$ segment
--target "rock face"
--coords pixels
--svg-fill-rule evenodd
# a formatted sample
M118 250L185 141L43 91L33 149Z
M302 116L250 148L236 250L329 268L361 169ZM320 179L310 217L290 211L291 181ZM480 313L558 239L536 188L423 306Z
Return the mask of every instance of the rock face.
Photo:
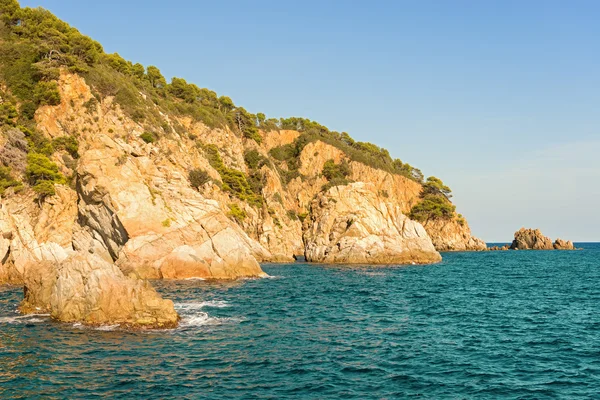
M486 242L471 235L471 231L467 222L461 219L454 218L450 220L429 220L424 225L425 229L431 238L435 248L439 251L485 251L487 248Z
M157 119L151 128L157 140L148 144L140 137L149 127L135 121L109 96L96 100L83 77L63 71L58 82L61 104L38 108L35 117L38 132L48 139L77 138L78 158L59 148L51 157L65 176L71 176L72 186L57 186L57 194L40 201L30 188L16 195L11 188L4 193L0 210L0 283L25 284L26 298L21 309L28 312L44 310L60 320L97 324L110 323L149 327L171 326L177 322L173 306L138 279L229 279L264 276L259 261L292 261L295 255L305 254L310 261L349 263L429 263L441 260L434 246L442 250L474 250L480 246L466 225L429 223L425 228L405 216L418 201L422 186L413 180L356 162L338 148L318 140L306 144L297 156L297 170L292 173L285 164L274 165L270 152L281 146L293 146L301 133L289 130L262 132L260 144L226 128L216 130L190 118L169 115L158 108L150 110ZM27 144L18 128L0 129L0 161L11 165L23 177ZM254 173L260 183L260 202L253 204L232 194L222 182L223 167L247 177ZM334 187L324 193L322 188L327 182L321 171L328 160L348 163L351 185ZM209 180L193 189L187 177L192 169L204 170ZM251 170L245 156L250 152L269 161ZM217 169L205 146L215 146L223 165Z
M25 285L25 294L21 309L25 313L49 312L54 319L66 322L81 322L88 325L106 325L118 324L122 326L137 328L172 328L176 326L179 318L174 309L172 301L162 299L150 285L146 282L125 277L115 265L107 262L99 257L79 253L58 264L45 261L40 264L29 264L24 275Z
M574 245L572 241L565 241L559 238L553 244L555 250L573 250L575 249Z
M305 252L308 261L330 263L406 264L411 263L432 263L440 261L441 257L434 247L423 226L403 215L399 206L385 201L380 197L376 196L370 185L363 183L354 183L349 185L333 187L325 193L318 195L311 205L311 218L305 222L307 227L304 234Z
M528 229L522 228L515 233L513 241L509 249L518 250L551 250L556 249L563 250L574 249L573 243L570 241L567 242L561 239L558 239L553 243L551 239L543 235L539 229Z
M212 169L193 143L180 140L164 140L163 149L145 143L137 136L142 134L142 128L123 114L109 97L92 112L83 105L93 97L90 89L82 78L72 74L62 74L60 87L62 101L59 106L41 108L36 115L39 129L51 137L60 137L80 128L80 155L75 173L77 177L78 216L83 232L78 235L74 244L77 250L99 254L105 261L114 262L128 275L146 279L181 279L196 278L229 279L264 276L257 260L268 259L272 254L247 236L237 224L227 217L217 202L206 198L190 187L186 171L195 166ZM226 143L230 139L210 134L205 129L189 126L195 133L220 144ZM243 159L243 148L234 148L234 157Z
M134 328L166 328L176 326L179 318L170 300L163 300L147 283L126 277L115 265L96 254L75 251L73 244L82 234L82 228L77 222L77 194L65 186L57 186L57 195L50 198L39 209L31 192L8 196L2 201L0 209L0 227L2 234L0 241L0 255L2 262L0 269L0 279L6 283L23 284L25 294L21 309L24 313L49 313L57 320L71 322L76 321L91 325L118 324ZM57 220L61 224L52 224Z

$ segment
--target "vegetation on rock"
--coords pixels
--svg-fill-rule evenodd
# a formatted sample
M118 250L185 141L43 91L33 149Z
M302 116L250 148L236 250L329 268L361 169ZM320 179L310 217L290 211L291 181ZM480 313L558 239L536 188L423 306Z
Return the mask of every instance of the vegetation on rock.
M22 183L14 178L11 173L11 169L8 167L0 167L0 195L4 194L5 190L11 187L16 191L20 190L22 187Z
M347 161L345 160L338 164L335 164L334 160L330 160L326 161L323 167L322 173L324 177L328 180L327 184L323 185L322 191L325 191L332 187L337 186L346 185L353 182L347 178L351 173L350 167Z
M246 212L240 208L237 204L233 203L229 205L230 212L229 210L228 216L236 221L241 224L246 218L247 216Z
M140 138L146 143L154 143L156 140L156 136L151 132L146 131L140 135Z
M26 170L26 175L28 182L41 197L51 196L55 194L54 184L62 184L66 183L65 177L60 173L56 164L43 154L35 153L31 153L27 156L28 164Z
M444 184L439 178L433 177L429 177L424 184L420 195L421 201L412 208L409 214L410 218L426 224L427 220L437 219L453 219L456 207L450 202L451 194L450 188Z
M227 167L220 156L218 148L214 145L208 145L204 147L206 155L212 167L220 174L222 182L222 189L229 192L233 195L241 200L243 200L254 206L262 205L263 201L262 195L260 191L262 188L254 182L254 185L251 185L245 174L241 171Z
M112 97L125 113L141 126L144 131L140 138L149 144L173 132L184 134L186 130L176 117L188 117L213 129L227 129L240 137L259 144L263 141L260 131L294 130L301 133L292 143L270 149L268 158L250 146L243 155L249 173L226 166L217 147L200 143L211 165L220 175L222 189L253 206L263 206L264 200L262 192L265 182L264 165L277 171L284 185L297 178L305 179L300 173L300 155L308 143L321 141L342 151L348 159L336 165L332 160L325 163L322 174L329 181L322 189L350 183L349 162L359 162L371 167L408 178L423 185L421 200L411 211L410 216L422 222L432 218L452 218L455 214L450 189L439 179L430 176L425 183L421 171L398 159L393 159L388 151L372 143L356 141L345 132L336 132L317 122L303 117L269 118L263 112L254 114L235 104L230 98L175 77L168 81L157 66L146 66L126 60L117 53L107 54L99 43L86 36L42 8L21 8L17 0L0 0L0 79L1 83L0 126L6 135L10 127L24 133L24 138L7 144L0 151L0 162L18 173L25 173L26 181L43 197L54 193L54 184L66 182L56 164L48 159L55 151L65 151L70 157L63 155L66 165L73 169L80 153L77 135L49 139L35 129L34 115L40 106L60 104L61 97L57 82L64 70L80 74L91 88L94 97L84 104L87 113L97 118L98 105L107 97ZM191 186L197 189L211 179L206 171L190 170L188 176Z
M188 178L192 187L198 190L198 189L211 180L210 176L207 171L200 169L194 169L189 171Z

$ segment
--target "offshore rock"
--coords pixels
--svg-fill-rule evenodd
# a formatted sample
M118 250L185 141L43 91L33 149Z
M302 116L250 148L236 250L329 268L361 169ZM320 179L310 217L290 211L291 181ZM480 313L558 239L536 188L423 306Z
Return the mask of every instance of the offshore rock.
M515 232L514 239L509 249L526 250L524 249L541 250L550 250L554 249L551 239L543 235L539 229L529 229L521 228L519 231Z
M554 249L559 250L575 250L574 245L572 241L565 241L559 238L555 241L553 245Z
M561 239L558 239L553 243L551 239L543 235L539 229L528 229L522 228L516 232L510 249L517 250L554 250L552 249L561 250L573 250L574 246L572 241L565 241Z
M441 258L421 224L411 220L402 213L399 205L388 202L376 192L370 184L362 183L355 183L345 186L337 186L318 196L312 203L310 220L305 221L306 227L304 237L306 259L311 262L336 263L403 264L417 263L422 264L439 262Z

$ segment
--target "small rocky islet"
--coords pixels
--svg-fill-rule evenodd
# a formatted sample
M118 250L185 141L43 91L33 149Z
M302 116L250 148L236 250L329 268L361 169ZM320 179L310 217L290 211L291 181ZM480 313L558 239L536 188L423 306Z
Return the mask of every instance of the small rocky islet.
M568 241L558 238L554 242L548 237L544 236L539 229L530 229L522 228L514 233L514 239L510 245L498 246L491 247L487 250L494 251L521 250L574 250L576 249L572 241Z
M267 118L263 113L251 114L225 97L176 77L168 84L156 66L144 67L103 51L102 46L43 9L21 8L16 0L1 1L0 68L0 284L24 285L23 313L49 313L55 320L93 325L114 324L140 329L176 327L179 319L172 302L159 296L147 279L233 279L264 276L260 262L292 262L296 255L304 255L309 262L380 264L439 263L442 251L483 251L488 247L472 234L465 218L456 212L449 189L436 177L425 178L420 170L390 156L388 151L373 144L353 140L347 133L334 132L311 120L300 118ZM547 246L537 235L522 235L524 245ZM43 28L50 27L61 35L51 37ZM26 65L34 74L14 66ZM569 246L558 240L553 246Z

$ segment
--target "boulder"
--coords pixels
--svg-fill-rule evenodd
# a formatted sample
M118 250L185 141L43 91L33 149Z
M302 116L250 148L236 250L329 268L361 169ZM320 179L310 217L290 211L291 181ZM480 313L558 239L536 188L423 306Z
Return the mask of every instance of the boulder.
M554 249L559 250L573 250L575 249L574 245L572 241L565 241L559 238L553 244Z
M126 327L139 329L154 328L171 328L176 327L179 319L172 301L163 299L147 282L125 277L118 267L94 255L80 253L72 256L60 263L54 263L47 261L37 264L31 264L26 268L24 278L24 299L21 305L21 311L25 313L50 313L53 319L65 322L78 322L88 325L112 325L116 324Z

